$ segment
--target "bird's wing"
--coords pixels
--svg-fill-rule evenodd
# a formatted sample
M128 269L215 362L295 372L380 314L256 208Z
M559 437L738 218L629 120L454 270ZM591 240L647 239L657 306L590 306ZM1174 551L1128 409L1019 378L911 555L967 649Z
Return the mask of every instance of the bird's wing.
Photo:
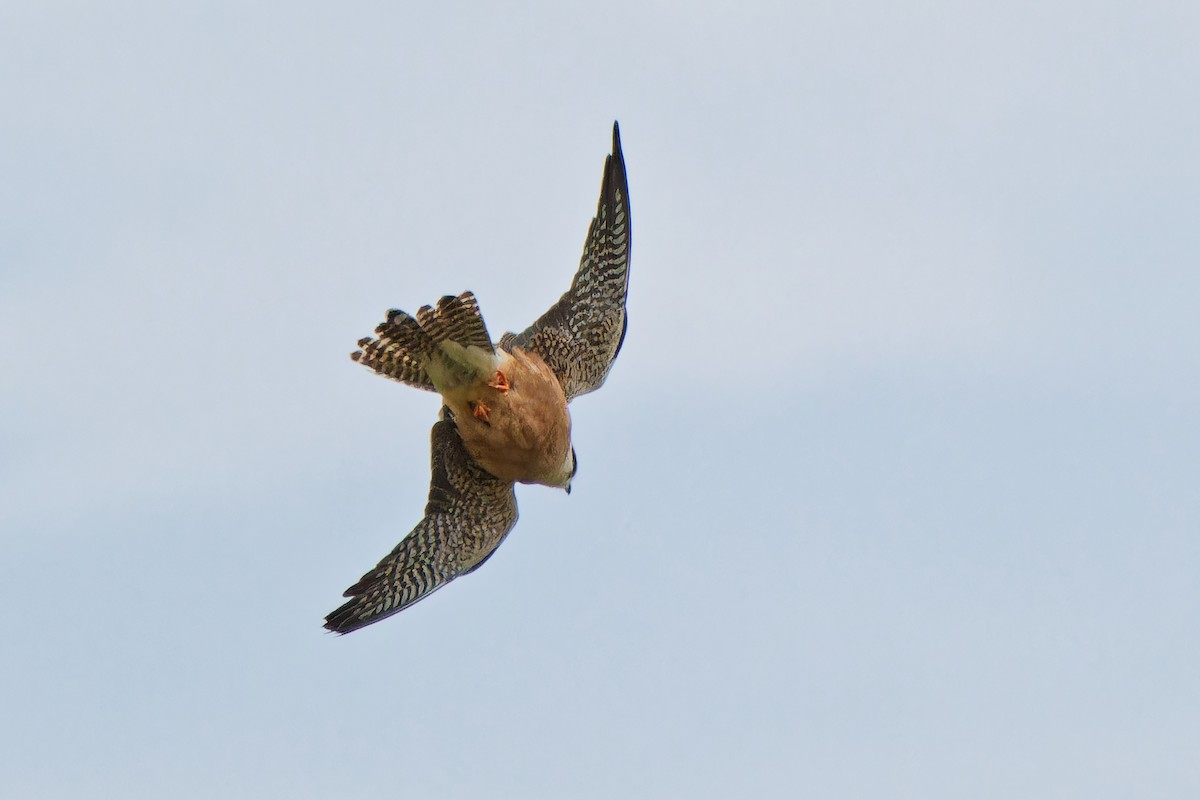
M432 471L430 491L424 518L378 565L344 593L350 600L326 617L325 628L338 633L347 633L372 623L408 607L455 578L478 568L495 550L515 524L518 516L513 483L495 478L481 468L465 450L453 420L443 419L432 427Z
M533 351L542 357L558 377L568 400L596 389L602 384L623 342L627 321L625 308L630 250L630 220L627 179L617 124L613 123L613 151L606 159L597 213L590 226L579 268L568 291L528 329L518 334L505 334L499 344L508 350L514 346Z

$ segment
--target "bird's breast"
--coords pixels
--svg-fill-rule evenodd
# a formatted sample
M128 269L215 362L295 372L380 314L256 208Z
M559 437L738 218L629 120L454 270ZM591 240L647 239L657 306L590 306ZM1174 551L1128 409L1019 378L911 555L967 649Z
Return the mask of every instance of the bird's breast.
M565 396L557 377L538 355L514 348L512 353L500 351L499 375L488 376L463 393L445 399L455 413L460 435L468 452L490 473L505 480L564 487L569 483L571 470L570 419Z

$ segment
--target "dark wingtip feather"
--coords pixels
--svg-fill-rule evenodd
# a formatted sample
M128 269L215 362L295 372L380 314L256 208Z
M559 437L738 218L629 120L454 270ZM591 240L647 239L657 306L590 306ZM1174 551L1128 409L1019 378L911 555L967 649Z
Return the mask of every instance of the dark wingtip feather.
M326 630L340 635L344 635L364 626L366 622L358 619L353 613L357 600L351 600L326 616L323 626Z
M599 205L601 207L615 204L618 191L620 193L626 212L626 222L628 226L628 190L626 172L620 138L619 125L614 120L612 151L605 161Z

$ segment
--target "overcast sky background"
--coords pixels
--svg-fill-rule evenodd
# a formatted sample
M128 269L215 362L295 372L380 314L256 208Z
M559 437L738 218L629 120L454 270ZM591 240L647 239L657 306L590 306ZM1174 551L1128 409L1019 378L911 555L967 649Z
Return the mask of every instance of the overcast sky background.
M1192 798L1200 794L1200 60L1200 6L1188 2L609 4L7 2L0 5L0 598L8 623L0 656L0 784L11 798L499 797ZM425 502L436 397L373 376L346 356L392 306L412 310L447 293L476 292L493 335L526 326L568 286L596 200L613 118L621 122L631 193L633 249L628 340L605 388L572 404L580 469L571 496L535 486L518 489L522 521L486 567L388 621L340 639L320 629L341 593L417 523Z

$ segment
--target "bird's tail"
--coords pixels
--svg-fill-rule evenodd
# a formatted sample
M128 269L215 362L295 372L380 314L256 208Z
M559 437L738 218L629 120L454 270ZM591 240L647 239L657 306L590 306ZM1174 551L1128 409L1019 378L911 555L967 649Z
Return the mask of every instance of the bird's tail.
M494 371L497 358L475 297L469 290L458 296L445 296L434 305L420 308L415 317L396 309L390 310L385 321L375 328L376 337L366 337L358 342L359 349L350 355L352 359L385 376L422 389L444 392Z

